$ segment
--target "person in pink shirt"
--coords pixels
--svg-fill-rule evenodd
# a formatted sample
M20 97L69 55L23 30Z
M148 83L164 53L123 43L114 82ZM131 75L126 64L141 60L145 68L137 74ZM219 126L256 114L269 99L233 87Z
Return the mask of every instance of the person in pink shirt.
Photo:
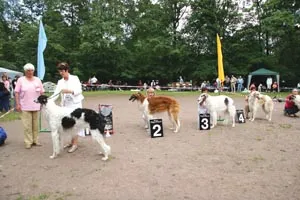
M2 81L4 84L7 90L10 91L10 83L8 79L8 76L5 74L3 74L2 77Z
M40 110L40 104L34 102L40 95L44 93L44 89L41 80L37 77L34 76L34 72L35 68L31 63L27 63L24 67L25 76L19 78L16 84L15 89L16 106L16 110L22 112L21 118L23 123L24 129L24 135L25 149L29 149L33 146L42 146L38 141L38 113Z

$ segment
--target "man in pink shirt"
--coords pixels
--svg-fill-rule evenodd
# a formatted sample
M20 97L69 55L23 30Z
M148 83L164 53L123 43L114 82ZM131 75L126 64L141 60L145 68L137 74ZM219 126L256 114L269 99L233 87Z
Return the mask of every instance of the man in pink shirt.
M25 76L19 78L16 84L15 91L16 106L16 110L22 112L21 118L23 123L24 129L24 140L26 149L31 149L32 145L37 146L42 146L38 141L38 113L40 109L40 105L34 102L40 95L44 93L44 89L41 80L37 77L34 76L34 72L35 68L32 64L29 63L24 66Z

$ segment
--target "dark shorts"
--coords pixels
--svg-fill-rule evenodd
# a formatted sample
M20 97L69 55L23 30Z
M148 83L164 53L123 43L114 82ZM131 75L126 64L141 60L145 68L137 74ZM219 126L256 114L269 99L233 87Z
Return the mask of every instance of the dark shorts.
M288 114L288 115L295 114L298 112L299 112L299 108L295 105L291 108L286 108L285 107L284 112Z

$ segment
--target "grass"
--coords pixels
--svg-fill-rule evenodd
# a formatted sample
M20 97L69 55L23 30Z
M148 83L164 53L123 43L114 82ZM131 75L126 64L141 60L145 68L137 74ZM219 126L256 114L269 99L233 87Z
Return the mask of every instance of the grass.
M134 93L136 92L134 91L126 90L122 91L114 90L100 90L96 91L87 91L82 94L86 97L106 96L115 95L125 95L129 96ZM200 91L175 91L177 92L168 91L162 90L164 91L156 91L157 96L158 95L163 95L176 97L189 96L198 96L200 93ZM2 118L0 118L0 122L4 122L18 120L20 119L20 113L14 112L12 112ZM227 95L231 97L241 97L246 95L246 93L238 93L222 92L221 94ZM290 93L284 92L280 92L282 93L268 93L271 97L275 96L283 98L289 94ZM212 93L211 91L210 95L218 95L218 93ZM52 94L48 93L45 95L49 96ZM142 93L146 93L143 90ZM285 128L287 127L282 127Z
M15 200L45 200L49 199L50 195L48 194L41 194L37 196L33 196L26 198L22 196L20 196Z
M290 124L280 124L278 125L282 128L288 129L292 127L292 125Z
M266 159L264 158L260 155L258 156L256 156L251 159L252 161L256 162L260 161L264 161Z
M19 112L15 112L13 111L11 112L3 117L4 118L0 118L0 122L5 122L9 121L20 120L20 114ZM4 114L5 113L1 113L0 116Z

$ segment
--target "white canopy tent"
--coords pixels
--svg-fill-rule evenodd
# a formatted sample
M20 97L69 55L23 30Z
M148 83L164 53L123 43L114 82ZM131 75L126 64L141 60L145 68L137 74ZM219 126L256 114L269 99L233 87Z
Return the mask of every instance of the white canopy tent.
M12 70L5 68L0 67L0 75L3 75L1 74L6 73L9 77L13 79L16 75L23 76L23 73L21 72Z

